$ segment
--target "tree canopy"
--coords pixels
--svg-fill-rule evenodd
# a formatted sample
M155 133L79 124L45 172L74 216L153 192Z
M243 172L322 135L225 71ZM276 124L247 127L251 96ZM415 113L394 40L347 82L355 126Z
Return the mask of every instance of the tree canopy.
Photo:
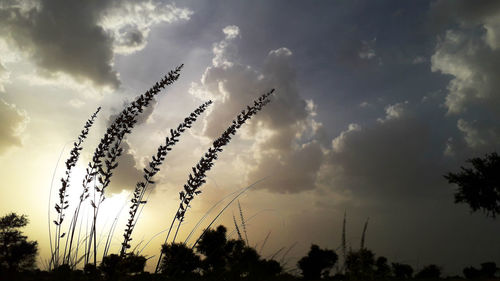
M33 269L35 265L35 260L37 253L37 242L33 241L28 241L26 236L22 235L22 232L17 229L24 227L28 224L28 218L24 215L18 215L15 213L11 213L0 218L0 271L13 272Z
M455 173L450 172L444 175L449 183L459 185L455 195L455 203L464 203L468 204L473 212L480 210L490 217L496 217L500 212L500 156L495 152L487 154L482 158L477 157L466 160L473 167L461 167L459 172Z

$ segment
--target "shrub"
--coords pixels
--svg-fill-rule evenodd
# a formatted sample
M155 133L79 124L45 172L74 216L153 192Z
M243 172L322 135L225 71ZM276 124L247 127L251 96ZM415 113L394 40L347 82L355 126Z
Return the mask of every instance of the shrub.
M18 215L15 213L11 213L0 218L0 272L14 272L34 269L35 265L35 259L37 254L38 248L37 242L33 241L28 241L26 236L22 235L22 232L17 229L24 227L28 224L28 218L24 215Z

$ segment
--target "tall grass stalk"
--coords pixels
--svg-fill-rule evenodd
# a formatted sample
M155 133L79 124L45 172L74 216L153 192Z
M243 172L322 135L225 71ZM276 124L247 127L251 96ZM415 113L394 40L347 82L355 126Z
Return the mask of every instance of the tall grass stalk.
M238 199L238 206L241 222L241 226L242 224L243 231L245 235L246 244L249 246L249 242L247 232L245 221L243 214L243 212L240 203Z
M93 250L94 264L96 264L97 245L96 236L97 220L100 204L104 201L105 188L109 185L113 170L118 166L117 159L121 154L123 150L121 143L126 134L129 134L134 125L137 121L136 118L147 107L148 107L153 99L162 89L176 81L179 77L183 64L174 70L169 72L162 80L158 82L150 89L141 95L122 111L107 129L99 144L96 148L91 162L89 162L82 184L82 191L67 232L70 236L66 240L66 244L64 254L64 263L70 264L72 255L77 253L73 253L73 244L75 232L78 224L78 220L83 202L90 196L90 188L93 184L94 189L93 198L91 205L93 209L92 222L90 229L88 242L85 248L85 256L84 263L88 265L90 257L90 253L93 244Z
M132 240L131 236L134 228L137 223L136 215L140 205L143 205L147 203L143 198L149 184L153 184L152 179L157 172L160 171L160 167L168 153L179 140L180 135L196 121L198 116L203 113L212 102L211 100L199 106L189 116L185 118L183 122L179 124L177 128L170 130L170 137L166 137L165 144L158 147L156 156L152 156L152 159L149 164L149 169L144 168L144 180L137 183L134 191L129 210L129 218L123 235L124 239L121 245L120 256L124 257L128 248L130 248L130 241Z
M365 239L368 225L369 219L368 217L364 225L362 234L361 239L360 245L360 249L364 249L365 247Z
M341 242L342 246L343 264L342 268L342 272L344 272L346 267L346 246L346 212L345 210L344 215L342 229L342 240Z
M226 206L230 205L234 200L240 196L255 184L256 183L253 184L228 194L221 199L210 207L201 218L200 218L187 237L184 242L184 244L188 244L187 243L198 228L201 224L215 208L221 204L228 198L236 194L231 201Z
M258 253L261 254L262 254L262 252L270 236L271 232L272 231L269 231L266 236L260 248Z
M190 249L194 249L199 241L202 239L205 234L217 220L231 204L250 188L254 186L258 183L264 180L264 178L263 178L245 188L235 196L234 197L231 201L226 204L224 208L219 211L219 212L209 224L198 238L193 244ZM238 228L238 226L236 223L236 227Z
M249 106L238 115L231 125L219 138L214 141L212 145L200 160L196 166L192 168L192 173L189 174L188 180L180 194L180 198L181 202L169 228L164 244L166 244L172 229L176 220L178 220L178 224L172 242L174 242L188 207L195 196L201 193L199 189L205 182L206 173L212 168L219 152L223 152L223 147L229 143L232 137L243 124L262 109L266 104L270 102L269 97L274 91L274 88L270 91L262 95L256 100L254 102L253 106ZM160 252L157 264L155 270L156 274L158 271L163 253Z
M98 107L97 109L86 122L77 140L73 143L73 147L70 152L70 156L65 163L66 169L64 177L61 178L61 186L58 193L59 197L59 201L54 206L58 217L53 221L56 226L54 236L54 249L51 255L51 259L49 263L49 269L53 263L54 267L59 266L60 260L60 244L61 240L67 233L61 233L62 224L65 218L65 211L69 206L67 190L70 186L70 179L72 170L76 165L79 158L83 143L96 119L101 107Z
M51 182L49 192L48 202L47 217L48 227L49 243L50 253L51 253L50 257L46 263L46 268L51 271L53 262L54 256L54 250L52 238L52 232L51 228L53 221L52 223L51 216L52 204L51 202L53 186L54 186L54 178L55 180L57 170L63 154L66 147L66 145L64 145L60 152L59 156L52 174Z
M239 228L238 224L234 215L234 212L233 214L233 220L235 228L236 232L237 230L238 239L242 241L243 241L243 240L240 229Z

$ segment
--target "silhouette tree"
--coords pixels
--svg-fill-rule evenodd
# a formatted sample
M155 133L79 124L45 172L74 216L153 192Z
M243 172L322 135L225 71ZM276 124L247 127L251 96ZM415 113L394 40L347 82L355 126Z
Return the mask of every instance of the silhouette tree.
M37 242L33 241L27 241L27 237L23 235L18 229L24 227L28 224L28 218L24 215L18 215L14 213L11 213L0 218L0 271L13 272L33 269L35 265L35 258L37 254L38 247L37 246Z
M467 267L463 269L463 273L466 278L469 279L477 279L482 278L487 279L491 279L495 278L495 274L499 269L494 262L486 262L481 264L481 269L477 269L473 267Z
M219 275L223 274L225 269L226 263L226 246L227 240L226 235L227 229L221 225L215 230L210 229L205 232L203 236L199 241L196 247L198 252L205 256L202 262L202 267L204 271L207 275Z
M382 280L386 279L390 276L391 270L391 269L387 262L388 261L386 257L378 257L375 263L375 268L376 266L375 272L375 276L377 280Z
M163 256L162 261L160 267L160 272L170 278L177 279L183 277L187 279L194 279L195 274L195 270L199 269L201 265L201 261L199 256L197 256L191 248L189 248L182 243L174 243L172 244L166 244L162 246L162 250Z
M309 280L317 280L323 277L327 277L331 268L334 266L337 261L338 257L336 253L332 250L324 249L320 249L319 246L312 244L307 256L301 258L298 262L298 266L302 273L304 279Z
M490 217L496 217L500 212L500 156L495 152L490 154L486 154L484 158L473 158L466 161L472 165L472 168L460 167L460 172L454 173L448 173L444 176L449 183L458 185L458 189L455 194L455 203L464 203L468 204L473 212L480 210Z
M433 264L425 266L420 272L418 272L415 276L415 278L420 279L439 279L441 274L441 268L436 265Z
M227 261L226 268L227 266L228 276L229 280L237 280L243 277L251 275L259 266L259 256L255 249L248 247L243 240L230 240L226 242Z
M407 264L397 263L392 263L392 269L395 279L399 280L406 279L410 279L412 276L414 271L412 267L411 266Z
M349 252L346 258L346 274L350 279L361 280L370 280L374 279L375 269L374 267L375 263L375 256L373 252L367 249L361 249L356 252Z
M499 269L494 262L486 262L481 264L481 271L480 269L481 275L482 277L492 279L490 278L494 278L496 273Z
M107 280L123 280L126 276L138 274L144 272L144 269L146 261L145 257L133 254L127 254L123 257L115 254L111 254L103 258L99 268L102 272Z
M468 279L476 279L480 278L481 274L480 270L477 269L471 266L472 267L467 267L463 269L463 273L467 280Z
M242 239L234 240L235 239L228 240L226 236L226 227L220 226L215 230L209 229L204 234L196 246L198 252L205 257L201 262L201 267L203 270L203 276L210 280L268 280L280 274L282 270L281 265L277 262L273 260L266 260L261 258L255 249L250 247Z

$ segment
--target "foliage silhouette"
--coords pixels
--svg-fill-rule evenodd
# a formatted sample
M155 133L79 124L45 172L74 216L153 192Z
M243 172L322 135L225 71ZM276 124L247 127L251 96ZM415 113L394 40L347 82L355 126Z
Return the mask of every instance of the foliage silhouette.
M464 203L468 204L473 212L480 210L490 217L496 217L500 212L500 156L495 152L488 154L483 158L472 158L465 161L471 164L473 168L460 167L460 172L454 173L448 173L444 176L449 183L458 185L458 189L455 194L455 203Z
M375 263L375 276L376 280L384 280L389 278L391 273L391 269L389 265L388 266L388 261L386 257L378 257Z
M22 235L22 232L17 229L24 227L28 224L28 218L24 215L18 215L15 213L11 213L0 218L0 274L4 272L12 272L30 270L34 268L38 247L37 242L33 241L28 241L26 236Z
M202 267L206 274L218 275L223 273L226 263L226 257L227 253L225 248L227 242L226 235L227 230L224 226L219 225L216 230L207 230L200 240L196 248L199 253L203 254L205 258L202 262Z
M373 280L375 275L375 256L373 252L369 250L364 248L357 251L353 251L349 252L346 258L346 276L351 279L356 280Z
M415 275L415 278L420 279L430 279L432 280L439 279L441 275L441 268L436 265L432 264L426 266Z
M495 278L495 275L499 268L497 268L496 263L492 262L486 262L481 264L481 269L478 269L471 266L472 267L467 267L463 269L463 273L466 278L469 279L491 279Z
M394 276L397 280L408 279L412 278L414 270L413 269L410 265L406 264L398 263L392 263L392 271Z
M112 253L111 255L104 257L99 267L107 281L108 280L123 280L126 276L138 274L144 272L145 262L146 264L146 258L142 256L138 256L133 254L127 254L124 256L117 255Z
M224 226L219 226L214 230L210 229L204 232L196 247L198 253L205 257L201 262L201 268L203 271L203 276L209 280L268 280L277 277L282 272L282 268L278 261L262 259L254 248L249 247L244 240L227 239L226 235L227 231Z
M182 243L175 243L171 244L164 244L162 247L163 258L160 267L160 273L168 277L177 279L181 278L185 279L189 279L194 278L197 274L194 272L201 267L201 262L200 257L195 254L193 250Z
M320 249L319 246L312 244L307 256L301 258L298 262L298 267L302 272L302 276L307 280L317 280L321 278L326 278L329 274L330 269L334 266L337 261L338 257L336 253L332 250L324 249Z

